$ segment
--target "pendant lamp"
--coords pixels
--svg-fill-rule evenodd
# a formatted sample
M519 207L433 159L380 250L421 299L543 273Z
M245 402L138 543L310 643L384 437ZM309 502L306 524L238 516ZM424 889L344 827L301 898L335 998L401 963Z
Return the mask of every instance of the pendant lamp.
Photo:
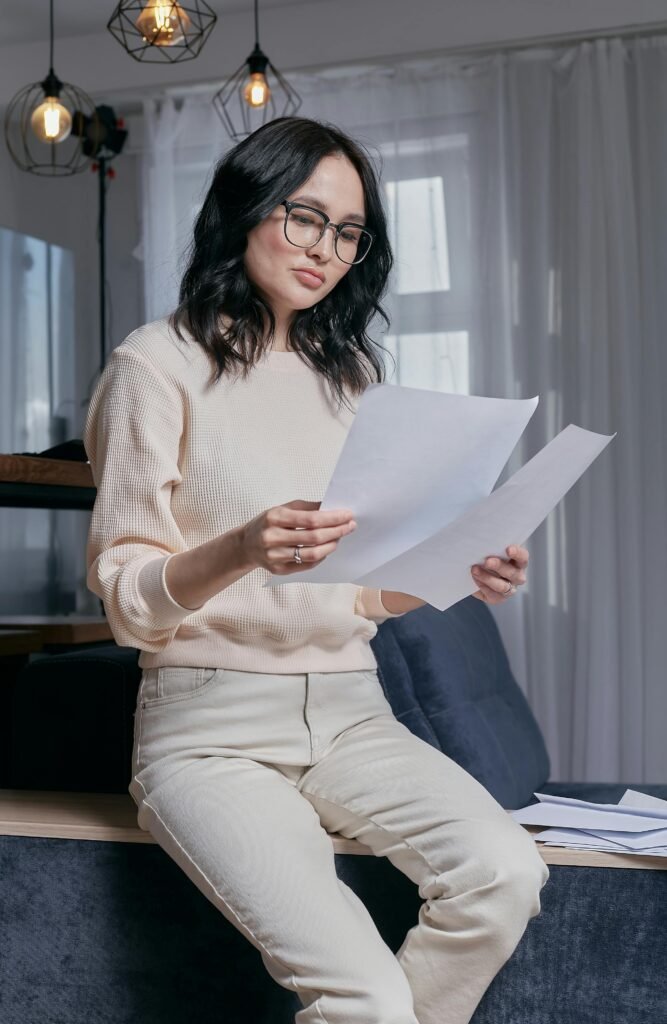
M217 16L204 0L190 0L184 3L131 0L120 0L107 24L108 29L134 59L141 62L179 62L196 58L217 21Z
M53 69L54 31L53 0L50 0L50 54L48 74L44 80L24 87L10 101L5 112L4 131L6 144L13 161L24 171L44 176L68 176L85 170L88 164L81 142L72 130L73 120L81 115L96 119L95 105L88 95L75 86L60 81Z
M244 138L267 121L275 118L294 114L301 105L301 99L263 52L259 46L258 0L254 0L255 36L255 48L244 63L239 67L214 96L213 105L231 137L236 140Z

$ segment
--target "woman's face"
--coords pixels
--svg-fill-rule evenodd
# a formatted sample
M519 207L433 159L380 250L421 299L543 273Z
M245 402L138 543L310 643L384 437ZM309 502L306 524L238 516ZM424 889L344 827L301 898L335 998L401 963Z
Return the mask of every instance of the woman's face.
M248 243L244 258L246 273L259 293L271 307L277 319L285 321L297 310L308 308L322 300L353 267L339 259L334 248L334 229L328 226L318 244L305 248L293 245L286 239L284 231L285 207L280 205L248 233ZM339 154L322 158L313 173L304 183L285 199L303 202L326 213L335 224L349 219L363 224L365 220L364 192L360 176L346 156ZM299 268L310 268L323 276L322 282L297 272Z

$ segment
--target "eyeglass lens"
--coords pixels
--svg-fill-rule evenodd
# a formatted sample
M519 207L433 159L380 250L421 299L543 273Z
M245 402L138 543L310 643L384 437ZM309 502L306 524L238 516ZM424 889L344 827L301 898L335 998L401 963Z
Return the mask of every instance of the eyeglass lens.
M321 236L326 222L321 215L305 208L295 207L290 210L286 220L285 229L288 240L293 244L303 247L308 247L316 244ZM345 224L336 237L335 246L338 257L346 263L360 262L368 252L372 241L372 236L364 230L351 224Z

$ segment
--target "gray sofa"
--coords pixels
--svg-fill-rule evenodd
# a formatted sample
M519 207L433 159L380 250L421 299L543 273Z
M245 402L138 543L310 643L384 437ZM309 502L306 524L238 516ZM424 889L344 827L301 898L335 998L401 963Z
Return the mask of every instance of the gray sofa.
M157 845L0 836L0 912L3 918L0 964L0 1019L7 1024L176 1024L193 1018L200 1024L292 1024L300 1002L268 977L256 950L225 920ZM517 949L490 985L473 1018L473 1024L667 1024L667 870L550 865L550 877L541 893L542 911L530 923ZM540 730L512 674L494 617L486 605L470 596L442 613L428 605L381 625L372 643L385 692L397 717L416 734L449 754L510 810L535 801L534 790L616 803L628 785L667 799L667 785L548 782L550 764ZM129 782L133 710L140 674L135 650L104 645L35 659L20 673L13 696L10 774L1 784L13 788L125 793ZM385 859L337 853L336 870L364 901L386 942L395 952L415 920L420 902L415 886Z

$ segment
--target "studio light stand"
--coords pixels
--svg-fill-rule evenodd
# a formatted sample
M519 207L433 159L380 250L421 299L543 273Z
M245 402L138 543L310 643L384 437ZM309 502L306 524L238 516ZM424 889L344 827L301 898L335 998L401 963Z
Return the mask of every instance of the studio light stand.
M93 161L92 168L98 175L98 239L99 261L99 306L100 328L100 374L103 370L106 363L106 201L107 177L111 179L115 178L115 170L108 165L123 149L128 133L124 127L122 119L118 119L110 106L100 105L95 108L96 117L89 117L79 110L73 116L72 133L83 138L82 147L84 154Z

